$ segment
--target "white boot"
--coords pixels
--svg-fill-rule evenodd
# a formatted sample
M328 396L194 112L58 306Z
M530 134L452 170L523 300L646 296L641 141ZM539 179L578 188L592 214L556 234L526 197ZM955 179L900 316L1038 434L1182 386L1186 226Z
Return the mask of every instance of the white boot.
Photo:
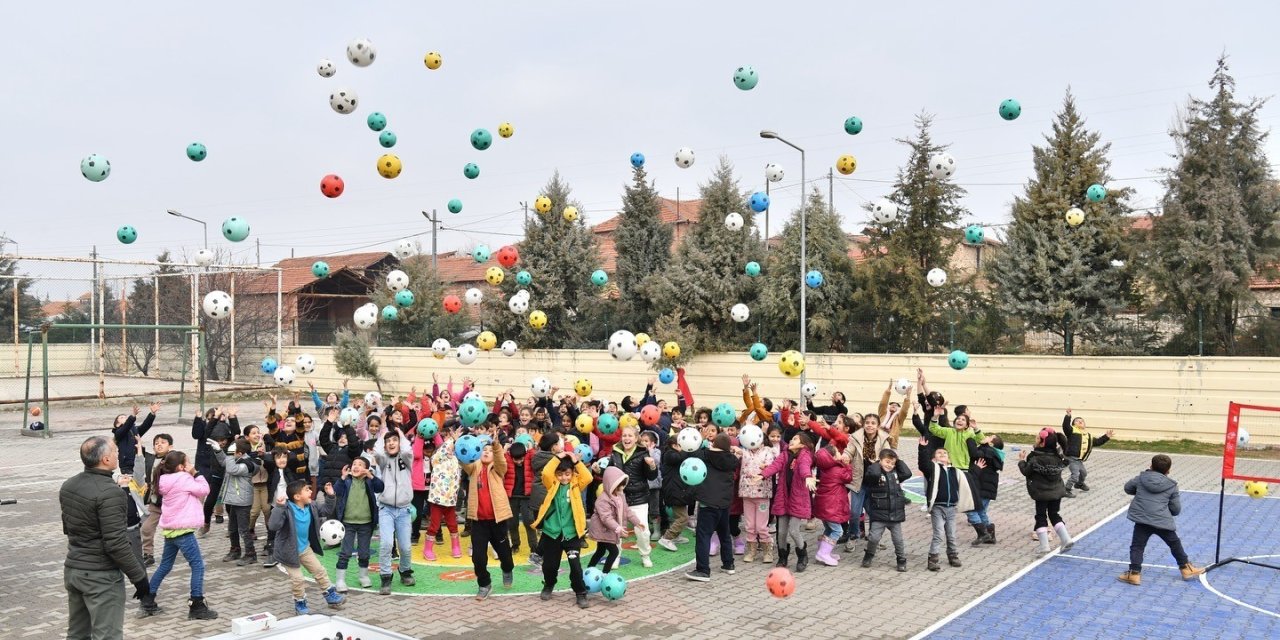
M344 593L348 592L348 588L345 582L345 570L338 570L335 583L336 591L340 593Z
M1050 552L1048 532L1048 528L1040 528L1035 531L1039 544L1037 550L1039 554L1046 554Z
M1067 529L1065 523L1059 522L1054 527L1060 541L1060 551L1064 553L1070 550L1074 546L1074 541Z
M362 588L371 588L372 584L371 580L369 576L369 571L367 567L359 567L359 583Z

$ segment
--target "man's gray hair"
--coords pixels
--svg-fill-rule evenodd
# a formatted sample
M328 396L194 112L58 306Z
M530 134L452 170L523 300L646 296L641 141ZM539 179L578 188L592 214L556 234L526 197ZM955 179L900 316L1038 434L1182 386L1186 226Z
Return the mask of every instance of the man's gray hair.
M105 436L94 436L85 440L80 447L80 457L85 468L97 468L105 456L109 454L112 443L112 439Z

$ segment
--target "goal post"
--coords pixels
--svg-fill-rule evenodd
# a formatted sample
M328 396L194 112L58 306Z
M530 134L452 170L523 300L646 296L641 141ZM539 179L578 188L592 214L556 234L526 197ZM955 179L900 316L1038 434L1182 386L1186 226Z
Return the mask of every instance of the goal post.
M1246 404L1230 402L1228 411L1222 464L1214 563L1206 570L1211 570L1233 562L1280 570L1280 566L1254 559L1245 554L1235 555L1229 552L1223 559L1223 530L1226 511L1226 490L1228 481L1254 482L1280 486L1280 423L1280 407Z

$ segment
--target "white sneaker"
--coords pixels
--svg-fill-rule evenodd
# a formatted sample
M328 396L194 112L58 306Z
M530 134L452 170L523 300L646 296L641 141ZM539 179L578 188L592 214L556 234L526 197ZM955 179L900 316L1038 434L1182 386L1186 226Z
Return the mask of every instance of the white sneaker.
M641 557L642 566L646 568L653 568L653 563L650 557L646 555Z
M345 581L345 573L339 573L336 579L335 585L337 593L348 593L348 588Z
M684 536L679 536L673 541L677 544L686 544L690 542L688 538Z
M677 547L675 542L664 537L660 537L657 542L657 545L669 551L674 552L678 551L678 547Z
M650 534L649 538L651 542L656 542L660 536L657 530L653 529Z

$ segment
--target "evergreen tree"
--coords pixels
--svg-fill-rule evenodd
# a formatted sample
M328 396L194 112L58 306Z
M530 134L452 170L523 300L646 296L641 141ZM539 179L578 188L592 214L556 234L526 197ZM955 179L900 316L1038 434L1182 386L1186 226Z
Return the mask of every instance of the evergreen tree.
M638 328L650 328L655 317L650 302L646 299L641 285L646 278L661 271L670 262L673 227L660 220L660 199L652 183L648 182L645 169L641 166L633 169L633 183L625 188L623 204L614 238L617 255L616 280L620 295L621 314Z
M1073 356L1076 336L1092 342L1113 342L1124 328L1114 317L1127 306L1130 287L1128 270L1111 267L1112 260L1128 260L1125 239L1130 209L1125 201L1131 189L1111 190L1104 201L1092 203L1084 196L1090 184L1109 184L1108 144L1100 144L1100 134L1086 129L1069 90L1043 146L1032 147L1035 176L1029 180L1023 195L1014 199L1006 243L989 268L1000 310L1024 320L1031 330L1050 332L1062 338L1064 354ZM1074 206L1085 211L1084 222L1073 227L1066 222L1065 213Z
M470 328L472 321L465 306L462 312L454 314L447 313L442 306L442 300L447 293L445 285L432 266L430 255L415 255L403 261L397 268L405 272L409 278L408 290L413 292L416 301L410 307L398 308L397 320L389 321L381 319L381 309L388 305L396 306L394 299L396 292L389 289L384 274L376 274L375 287L369 298L379 306L378 343L385 346L430 346L435 339L444 338L453 343Z
M16 311L20 331L37 328L44 319L40 300L29 291L33 280L28 278L14 278L18 275L16 259L4 258L0 260L0 328L12 332L15 311L14 290L16 286L18 294Z
M851 328L846 322L854 292L854 265L848 254L848 239L841 227L841 218L829 206L818 190L814 189L805 201L807 258L806 269L819 271L824 277L824 283L816 289L808 289L806 296L808 352L841 351L848 348ZM800 267L800 212L798 208L784 225L779 245L769 252L758 306L752 310L757 315L750 324L760 327L766 343L780 351L798 345L801 288L806 286Z
M611 303L602 290L591 282L591 275L599 266L599 256L592 232L585 225L585 211L581 204L572 198L571 188L556 171L540 193L551 200L552 206L548 213L535 216L526 221L519 262L507 275L498 292L487 291L484 306L484 324L497 334L499 341L512 338L523 348L563 348L602 347L607 336L601 335L599 318L606 314ZM507 300L521 288L530 292L529 311L518 315L508 309ZM528 324L529 312L540 310L549 318L546 327L537 331ZM519 287L513 274L520 270L528 270L534 279L529 286ZM564 219L563 210L569 206L577 207L580 216L571 222Z
M655 324L663 323L663 317L680 312L680 321L665 320L665 326L687 326L693 329L687 336L652 336L663 341L677 340L693 349L704 351L746 349L755 339L730 318L730 308L739 301L752 306L758 286L744 271L746 262L763 260L763 250L758 237L752 232L755 217L739 187L727 158L722 157L713 177L701 186L701 205L698 222L694 224L680 243L668 268L647 278L644 284L645 294L659 320ZM724 226L724 218L731 212L741 213L745 222L743 230L733 231Z
M1255 98L1244 104L1235 98L1235 85L1224 56L1220 58L1209 84L1215 95L1208 101L1192 98L1182 125L1172 133L1177 145L1176 166L1167 172L1163 211L1154 223L1150 277L1165 306L1182 316L1189 333L1202 324L1204 342L1219 353L1235 354L1239 316L1248 315L1254 299L1248 283L1253 274L1271 272L1280 244L1277 230L1279 195L1263 148L1267 134L1261 130L1256 116L1266 101Z
M898 204L900 213L892 223L869 227L868 259L864 269L859 270L856 300L863 310L859 317L865 318L859 344L871 343L886 351L930 352L948 344L949 323L964 313L971 289L966 282L952 274L946 286L937 289L926 284L926 273L934 267L947 269L959 238L956 226L967 213L960 202L966 191L948 179L938 180L929 171L929 158L948 149L934 142L930 134L931 116L922 113L916 119L917 133L914 139L898 139L911 150L906 165L899 170L889 199Z

